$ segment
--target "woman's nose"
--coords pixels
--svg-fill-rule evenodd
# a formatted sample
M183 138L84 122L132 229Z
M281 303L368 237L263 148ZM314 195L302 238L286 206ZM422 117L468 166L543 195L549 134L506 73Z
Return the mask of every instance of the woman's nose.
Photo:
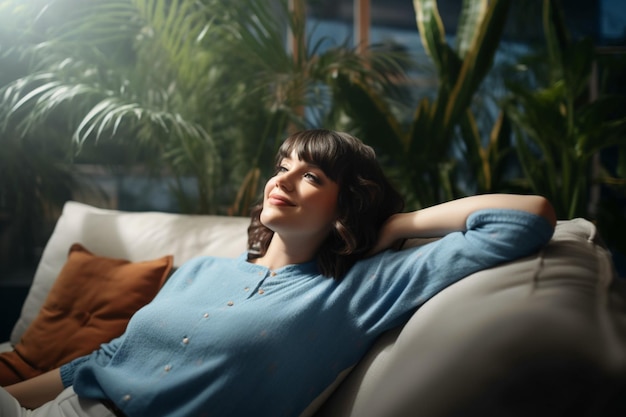
M287 174L285 174L278 177L276 178L275 185L276 187L286 191L292 191L293 189L293 184L290 178Z

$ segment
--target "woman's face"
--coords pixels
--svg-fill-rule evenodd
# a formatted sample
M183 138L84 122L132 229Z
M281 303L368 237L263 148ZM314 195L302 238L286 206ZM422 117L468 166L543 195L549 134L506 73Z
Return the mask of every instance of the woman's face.
M320 168L315 165L299 159L293 152L290 157L284 158L279 164L276 175L270 179L265 186L263 208L260 217L261 222L268 228L282 236L299 237L310 239L317 239L320 243L328 234L337 216L337 206L339 187L337 183L328 178Z

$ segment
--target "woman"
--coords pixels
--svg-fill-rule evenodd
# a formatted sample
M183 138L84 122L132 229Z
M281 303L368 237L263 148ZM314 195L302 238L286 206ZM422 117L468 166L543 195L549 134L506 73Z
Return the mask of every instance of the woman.
M407 321L419 306L446 286L476 271L532 253L546 243L554 232L555 214L546 199L537 196L491 195L469 197L409 213L400 213L404 202L382 174L373 150L348 134L319 129L295 133L284 142L277 155L276 174L266 183L263 201L253 212L249 233L249 251L236 259L200 257L181 266L151 303L137 312L130 321L125 334L92 353L41 376L0 390L1 416L66 416L70 415L185 416L208 415L231 416L276 416L299 415L339 374L357 363L380 334ZM401 251L387 249L406 238L445 236L433 243ZM29 415L21 406L37 410Z

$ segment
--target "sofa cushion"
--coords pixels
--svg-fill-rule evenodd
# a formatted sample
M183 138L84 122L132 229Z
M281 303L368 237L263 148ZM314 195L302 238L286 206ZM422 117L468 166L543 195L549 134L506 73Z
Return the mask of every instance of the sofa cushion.
M50 291L39 313L11 352L0 354L0 384L5 385L25 379L57 367L77 357L90 353L103 343L121 335L134 312L147 303L156 295L171 271L173 260L172 255L149 261L137 262L94 255L80 244L73 244L66 262Z
M592 223L582 219L559 222L551 242L537 254L476 273L446 288L423 305L403 328L394 330L380 340L318 412L315 417L345 416L366 417L421 415L432 417L505 415L512 416L600 415L611 402L611 397L626 381L626 289L623 280L616 278L610 254L602 244Z

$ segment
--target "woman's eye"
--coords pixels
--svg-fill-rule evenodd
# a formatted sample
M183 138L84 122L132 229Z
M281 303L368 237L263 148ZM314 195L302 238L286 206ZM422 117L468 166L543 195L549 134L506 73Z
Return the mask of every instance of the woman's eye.
M320 179L315 174L311 173L305 173L304 177L316 183L320 183Z
M284 166L278 166L276 170L277 173L287 172L288 169Z

